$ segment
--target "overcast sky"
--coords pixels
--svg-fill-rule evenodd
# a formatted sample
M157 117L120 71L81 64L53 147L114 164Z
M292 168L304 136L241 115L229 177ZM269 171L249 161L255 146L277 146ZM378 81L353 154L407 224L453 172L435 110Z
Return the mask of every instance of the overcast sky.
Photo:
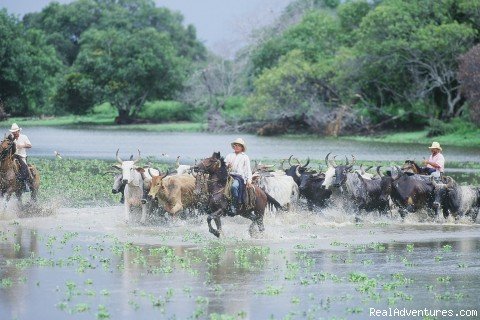
M180 11L185 18L185 24L191 24L195 26L197 30L197 37L209 48L216 53L224 55L230 55L232 50L238 49L238 45L244 42L246 36L251 29L271 22L291 0L155 0L157 6L164 6L175 11ZM21 18L25 13L41 11L51 0L0 0L0 7L6 8L9 13L17 15ZM60 3L66 3L73 2L72 0L56 0Z

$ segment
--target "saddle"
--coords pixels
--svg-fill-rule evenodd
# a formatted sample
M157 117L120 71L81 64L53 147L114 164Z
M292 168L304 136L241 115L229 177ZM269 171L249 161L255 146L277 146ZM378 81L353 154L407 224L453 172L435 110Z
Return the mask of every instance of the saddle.
M255 206L256 198L255 188L246 188L243 178L239 176L235 175L231 175L227 178L227 182L224 190L224 194L226 198L230 201L234 200L231 191L231 187L235 179L239 181L239 199L236 201L240 204L238 209L243 210L247 210L251 209Z

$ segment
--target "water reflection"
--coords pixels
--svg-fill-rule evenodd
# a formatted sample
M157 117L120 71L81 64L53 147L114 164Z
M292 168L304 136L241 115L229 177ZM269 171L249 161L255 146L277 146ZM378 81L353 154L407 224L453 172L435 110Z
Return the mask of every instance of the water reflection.
M92 216L78 214L31 220L38 227L37 231L21 225L0 224L2 239L0 243L0 271L2 283L0 290L0 312L13 318L30 319L39 315L53 319L68 317L81 319L94 318L99 305L105 305L111 318L170 318L185 319L191 317L207 318L211 314L244 315L248 319L284 318L290 316L295 318L344 317L351 319L364 319L369 307L388 308L392 302L395 307L465 309L478 307L478 292L480 288L480 241L478 225L453 225L390 223L386 225L367 223L363 225L326 223L318 216L304 217L304 221L293 223L295 217L267 218L267 234L261 239L241 238L245 222L233 219L226 220L225 232L232 237L219 241L210 236L204 224L190 223L150 227L115 227L106 235L99 231L104 223L112 227L112 215L95 221L97 228L91 228ZM77 228L82 225L86 230L67 229L68 225L56 226L63 219L75 219ZM74 311L83 304L89 305L90 311ZM49 219L57 221L54 228L47 228ZM114 236L118 231L124 238ZM6 279L14 282L8 287Z

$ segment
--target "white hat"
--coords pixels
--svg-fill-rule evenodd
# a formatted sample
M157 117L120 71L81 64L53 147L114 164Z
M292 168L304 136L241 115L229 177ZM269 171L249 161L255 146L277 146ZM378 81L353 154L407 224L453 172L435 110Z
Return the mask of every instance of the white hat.
M431 146L430 145L429 149L440 149L438 150L442 151L442 149L439 143L437 142L433 142Z
M15 123L13 123L11 127L12 128L8 130L13 133L14 132L21 131L22 129Z
M243 149L243 151L246 151L246 144L243 139L239 138L238 138L232 142L231 145L233 148L234 144L237 144L242 145Z

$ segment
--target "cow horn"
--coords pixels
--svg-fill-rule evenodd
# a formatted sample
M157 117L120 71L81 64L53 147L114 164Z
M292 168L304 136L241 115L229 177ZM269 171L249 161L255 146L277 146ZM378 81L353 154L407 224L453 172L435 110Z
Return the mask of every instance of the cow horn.
M346 164L344 165L348 166L349 164L349 162L347 156L345 156L346 162Z
M301 175L299 169L300 166L296 166L295 172L297 177L300 177Z
M138 151L138 158L134 160L134 163L136 163L141 160L140 151L141 150L137 149Z
M355 156L353 154L351 155L352 157L352 164L353 166L356 162Z
M123 161L119 156L118 153L119 153L119 149L117 149L116 154L116 158L117 160L120 164L124 162Z
M381 166L377 166L376 171L379 176L379 177L383 177L383 175L380 170Z
M335 160L337 156L336 154L333 158L332 162L332 166L335 167L337 167L337 165L335 161Z
M148 172L151 177L152 177L156 176L152 173L151 168L148 168Z
M169 174L168 169L164 175L160 175L161 177L161 179L163 179Z
M288 158L288 162L290 166L294 166L291 164L291 158L294 156L292 155Z
M284 171L285 170L284 167L284 163L286 160L287 159L282 159L281 164L281 170Z
M359 168L361 175L364 175L365 174L365 170L363 168L363 164L360 164L360 168Z
M311 158L307 157L307 161L306 161L305 165L302 165L302 168L306 168L309 164L310 163L310 159Z
M325 160L325 162L328 168L330 166L329 161L329 155L332 153L330 152L326 155Z

